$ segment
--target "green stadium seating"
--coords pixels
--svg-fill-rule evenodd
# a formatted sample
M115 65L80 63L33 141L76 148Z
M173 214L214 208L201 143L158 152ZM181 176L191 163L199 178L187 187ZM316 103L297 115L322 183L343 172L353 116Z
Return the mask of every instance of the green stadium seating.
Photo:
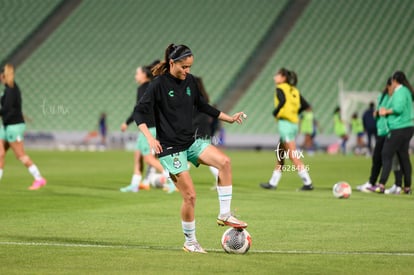
M29 59L25 61L19 69L17 77L24 95L24 112L34 121L27 127L31 130L78 131L91 130L96 127L100 112L108 113L109 131L118 131L120 125L129 114L134 105L136 85L134 81L135 70L137 66L150 63L155 59L162 59L164 50L171 42L188 45L193 51L196 59L191 72L202 77L213 102L221 95L259 43L287 1L215 0L194 1L180 0L167 1L161 0L132 0L114 1L88 0L81 3L76 9Z
M0 60L5 60L19 44L23 42L26 37L31 34L33 30L37 27L62 0L5 0L0 2L1 9L0 24L2 31L0 31Z

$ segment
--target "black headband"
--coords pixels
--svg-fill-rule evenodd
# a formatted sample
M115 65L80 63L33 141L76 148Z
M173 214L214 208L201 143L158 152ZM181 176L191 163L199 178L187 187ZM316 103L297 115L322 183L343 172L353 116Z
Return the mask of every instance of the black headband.
M175 62L180 60L186 57L191 56L193 55L190 49L186 49L181 55L175 58L172 57L176 51L176 50L170 55L170 59L171 59Z

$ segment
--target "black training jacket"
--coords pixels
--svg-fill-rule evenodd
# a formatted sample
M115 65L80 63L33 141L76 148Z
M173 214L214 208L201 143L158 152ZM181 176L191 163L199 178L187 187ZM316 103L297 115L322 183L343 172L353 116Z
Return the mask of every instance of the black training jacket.
M9 87L6 83L4 92L0 99L1 108L0 113L2 117L3 125L6 126L15 124L24 123L24 120L22 110L22 101L20 89L16 83L14 83L14 87Z
M134 119L137 125L147 122L146 115L153 111L156 125L157 137L164 151L158 155L163 156L182 151L187 149L194 141L195 130L193 126L194 112L195 108L199 111L207 114L213 117L219 117L220 111L208 104L202 96L195 79L191 74L188 73L185 80L180 80L169 74L165 74L157 77L151 82L143 97L136 106L134 112Z

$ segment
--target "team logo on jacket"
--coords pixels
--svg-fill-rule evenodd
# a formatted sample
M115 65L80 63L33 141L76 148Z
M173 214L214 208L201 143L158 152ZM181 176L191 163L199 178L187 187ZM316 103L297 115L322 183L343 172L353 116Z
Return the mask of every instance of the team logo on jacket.
M186 91L187 95L190 96L191 96L191 91L190 87L187 86Z
M178 157L175 157L173 160L173 164L174 168L178 169L179 168L183 165L182 164Z
M171 89L168 93L168 94L170 97L174 97L174 91L172 90Z

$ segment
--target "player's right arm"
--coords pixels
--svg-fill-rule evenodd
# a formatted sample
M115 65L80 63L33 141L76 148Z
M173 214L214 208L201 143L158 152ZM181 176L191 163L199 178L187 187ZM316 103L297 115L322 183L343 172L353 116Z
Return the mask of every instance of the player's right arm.
M272 113L274 117L276 117L280 110L284 105L286 102L286 98L282 90L278 88L276 90L276 96L278 100L278 104L274 109Z
M159 154L160 153L163 151L160 142L154 137L153 136L149 130L146 123L142 123L137 126L146 138L151 149L153 149L155 153Z
M147 122L153 114L154 105L155 99L155 89L153 83L151 83L147 90L141 99L136 105L134 109L134 113L133 117L138 127L143 134L146 138L151 149L158 153L162 152L162 147L159 141L152 135L147 126Z

